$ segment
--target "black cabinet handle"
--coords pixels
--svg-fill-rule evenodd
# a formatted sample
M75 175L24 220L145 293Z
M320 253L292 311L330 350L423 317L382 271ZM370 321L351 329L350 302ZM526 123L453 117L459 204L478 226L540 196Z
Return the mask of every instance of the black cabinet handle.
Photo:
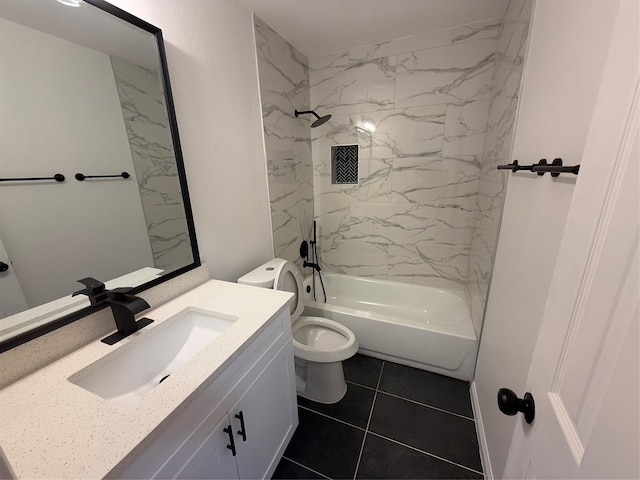
M241 410L239 413L234 416L239 419L241 423L241 429L237 433L242 436L243 441L246 441L246 433L244 420L243 413Z
M236 450L234 441L233 437L232 428L230 424L229 426L223 429L224 432L228 434L230 443L231 444L226 447L231 450L233 456L236 456Z
M5 272L9 269L9 265L6 263L0 261L0 272Z
M520 400L512 390L505 388L501 388L498 392L497 400L500 411L505 414L511 416L515 415L519 412L524 413L525 420L528 424L532 423L535 417L535 404L533 396L530 392L525 393L524 398Z

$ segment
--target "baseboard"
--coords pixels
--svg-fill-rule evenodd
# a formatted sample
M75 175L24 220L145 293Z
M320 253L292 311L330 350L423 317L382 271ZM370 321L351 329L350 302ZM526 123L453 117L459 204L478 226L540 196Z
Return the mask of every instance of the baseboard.
M471 396L472 407L474 415L477 434L480 448L481 460L483 468L484 476L486 480L493 480L494 478L492 470L488 448L479 404L475 382L472 381L470 390Z

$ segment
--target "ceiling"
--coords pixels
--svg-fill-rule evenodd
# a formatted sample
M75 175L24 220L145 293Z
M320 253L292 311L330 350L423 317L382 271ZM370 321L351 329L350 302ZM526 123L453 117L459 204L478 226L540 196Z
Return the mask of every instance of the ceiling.
M109 55L114 55L140 65L155 69L159 67L158 60L157 43L153 35L88 4L83 4L78 8L63 5L53 0L0 0L0 18L13 22Z
M377 43L417 34L461 25L487 19L501 17L505 14L509 0L237 0L250 9L288 41L309 57L321 55L358 46Z

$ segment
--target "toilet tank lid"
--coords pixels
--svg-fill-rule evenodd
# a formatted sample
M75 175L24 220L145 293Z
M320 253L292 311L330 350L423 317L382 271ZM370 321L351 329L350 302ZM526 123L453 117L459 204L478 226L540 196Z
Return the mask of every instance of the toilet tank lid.
M248 285L265 288L273 288L276 272L280 266L287 261L279 258L276 258L260 266L248 273L238 279L238 283Z

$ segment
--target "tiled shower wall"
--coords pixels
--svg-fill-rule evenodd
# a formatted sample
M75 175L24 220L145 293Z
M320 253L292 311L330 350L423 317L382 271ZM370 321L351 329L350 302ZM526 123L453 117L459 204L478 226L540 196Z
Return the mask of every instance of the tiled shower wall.
M476 332L480 331L492 270L505 196L508 173L496 169L497 165L511 162L510 156L517 109L532 10L532 0L511 0L497 39L496 63L483 158L479 177L477 209L470 248L468 292L472 318Z
M310 231L314 213L313 172L311 151L310 120L309 116L294 117L294 110L309 110L309 73L307 57L296 49L258 18L254 16L259 79L263 118L274 248L274 255L295 262L301 268L299 249L301 241L310 238Z
M309 60L264 23L256 17L255 26L276 256L297 260L300 240L310 237L310 226L314 211L319 224L319 250L323 266L331 271L462 290L466 291L477 333L480 329L496 245L508 174L494 169L499 162L508 164L531 13L531 0L511 0L505 19L496 19L317 57ZM357 185L331 185L331 145L359 145L359 181ZM309 109L309 93L312 107L321 115L332 114L330 122L311 130L308 121L292 118L293 109Z
M171 135L160 77L156 70L138 65L111 55L111 61L123 113L124 123L126 130L146 221L155 267L169 271L193 262L193 257Z
M325 125L312 130L315 200L315 210L319 223L319 247L321 260L326 269L343 273L464 290L467 284L470 252L483 164L483 153L496 59L496 46L501 23L499 19L406 38L310 59L310 82L311 104L321 115L332 114L333 118ZM337 144L359 144L359 185L331 185L330 147Z

